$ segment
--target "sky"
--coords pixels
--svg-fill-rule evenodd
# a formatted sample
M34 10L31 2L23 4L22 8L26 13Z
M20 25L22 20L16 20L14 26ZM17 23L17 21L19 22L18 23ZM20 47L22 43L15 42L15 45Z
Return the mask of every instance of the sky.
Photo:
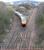
M0 0L0 1L9 2L16 1L20 1L18 0ZM30 1L35 1L44 2L44 0L32 0Z

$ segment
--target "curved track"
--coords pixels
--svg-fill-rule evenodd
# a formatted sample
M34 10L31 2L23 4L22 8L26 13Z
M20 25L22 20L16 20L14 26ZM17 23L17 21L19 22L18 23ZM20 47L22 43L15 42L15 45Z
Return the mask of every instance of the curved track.
M6 41L8 49L9 48L27 48L32 47L33 43L33 41L32 41L36 35L35 32L35 22L34 24L35 20L35 16L37 11L37 8L36 8L31 10L32 11L31 14L32 12L31 16L28 17L28 22L26 26L27 27L22 27L20 21L20 20L17 16L13 15L15 16L14 19L13 23L11 24L13 24L11 28L10 33L9 32L6 38L8 40Z

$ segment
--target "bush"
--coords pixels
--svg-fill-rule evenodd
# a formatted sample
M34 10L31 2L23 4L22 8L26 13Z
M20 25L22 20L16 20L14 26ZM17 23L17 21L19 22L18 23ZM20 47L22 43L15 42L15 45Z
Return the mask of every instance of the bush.
M3 40L7 32L4 30L8 29L9 31L10 19L11 17L12 19L12 11L11 10L7 8L6 4L2 2L0 2L0 42L3 42Z

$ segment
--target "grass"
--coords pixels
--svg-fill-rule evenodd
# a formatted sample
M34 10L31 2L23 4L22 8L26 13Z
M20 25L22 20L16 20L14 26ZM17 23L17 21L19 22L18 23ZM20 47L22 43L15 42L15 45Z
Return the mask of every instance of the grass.
M39 15L38 16L36 19L37 28L38 32L37 31L38 37L37 35L38 39L36 43L35 41L35 45L37 48L37 46L41 48L44 47L44 45L43 45L44 44L43 39L44 41L44 13L43 13ZM43 43L42 45L42 43L43 41Z

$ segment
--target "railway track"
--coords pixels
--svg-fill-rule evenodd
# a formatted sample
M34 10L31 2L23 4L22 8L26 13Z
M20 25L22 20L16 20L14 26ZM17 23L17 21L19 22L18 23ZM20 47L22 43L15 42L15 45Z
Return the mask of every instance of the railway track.
M32 9L32 13L29 19L29 16L28 19L28 25L27 23L26 27L22 27L19 19L16 15L14 18L14 21L11 29L9 34L7 36L7 40L8 38L7 42L8 44L7 43L7 48L30 48L28 47L32 46L33 42L32 41L33 36L32 38L33 34L35 36L34 34L36 33L32 33L34 28L34 22L33 24L34 20L33 17L35 17L35 11L37 9L34 9L33 11ZM31 45L31 43L32 43L32 44Z

